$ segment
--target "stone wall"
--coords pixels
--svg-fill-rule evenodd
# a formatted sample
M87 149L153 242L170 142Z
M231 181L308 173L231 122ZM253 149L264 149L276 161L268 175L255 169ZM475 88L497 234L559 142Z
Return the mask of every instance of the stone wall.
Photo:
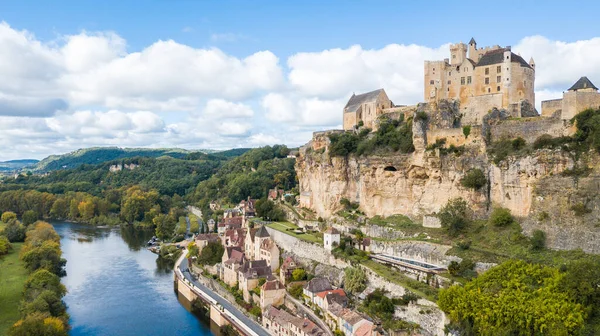
M445 148L451 145L458 146L480 146L483 144L483 140L481 132L481 126L471 126L469 137L465 137L463 132L463 128L437 129L427 131L427 144L433 144L439 139L446 139L446 143Z
M561 110L563 101L562 99L555 99L551 100L543 101L541 103L541 116L546 117L551 117L557 110Z
M371 240L370 250L372 253L385 254L429 263L446 267L451 261L456 260L455 257L447 256L446 254L452 247L447 245L443 245L426 242L416 241L385 241Z
M415 303L411 303L405 307L397 307L394 316L398 318L418 323L422 329L422 335L427 336L441 336L446 335L444 332L444 326L448 322L444 313L434 305L430 305L427 301L419 300Z
M461 113L463 114L463 118L461 120L462 125L481 125L483 120L483 116L489 112L492 108L497 107L503 107L503 93L498 93L496 94L488 94L480 96L476 96L469 99L467 104L461 104Z
M574 129L571 124L567 121L556 118L536 117L526 118L504 120L494 125L490 128L491 132L491 138L492 142L501 140L502 139L512 139L517 137L521 137L525 139L527 143L533 143L539 136L547 134L556 137L569 135L573 133Z

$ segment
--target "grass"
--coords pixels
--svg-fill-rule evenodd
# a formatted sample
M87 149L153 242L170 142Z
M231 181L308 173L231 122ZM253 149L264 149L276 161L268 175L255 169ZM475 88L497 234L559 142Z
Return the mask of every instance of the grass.
M0 258L0 335L6 335L9 329L20 317L18 308L22 295L24 283L27 277L27 272L18 258L23 243L12 243L13 249L8 255Z
M316 243L322 245L323 241L321 234L309 233L305 233L299 234L292 231L299 228L299 227L289 222L274 222L268 225L268 226L274 229L304 241L311 243Z
M366 260L361 262L361 264L367 267L386 280L406 288L413 292L417 295L428 299L434 302L437 302L438 289L432 287L427 284L411 278L405 275L400 270L396 270L391 267L372 260Z

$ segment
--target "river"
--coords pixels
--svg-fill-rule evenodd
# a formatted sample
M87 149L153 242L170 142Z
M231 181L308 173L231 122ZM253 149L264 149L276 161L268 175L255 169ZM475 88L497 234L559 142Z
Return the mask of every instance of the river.
M189 302L182 301L174 291L172 265L163 265L157 257L145 248L145 244L152 236L152 232L136 230L132 228L114 229L92 227L85 225L55 221L54 226L61 238L63 257L67 260L66 273L62 280L68 291L64 299L70 315L71 335L176 335L180 336L195 335L213 335L216 328L207 321L201 321L183 306L189 307Z

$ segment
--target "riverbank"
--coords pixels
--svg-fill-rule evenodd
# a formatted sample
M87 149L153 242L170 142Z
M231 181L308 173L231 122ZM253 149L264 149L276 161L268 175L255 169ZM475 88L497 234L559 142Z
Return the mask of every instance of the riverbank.
M10 327L19 320L20 316L19 311L19 306L21 299L25 281L28 274L23 264L19 259L19 253L24 243L12 243L13 250L5 256L0 258L0 335L6 335Z

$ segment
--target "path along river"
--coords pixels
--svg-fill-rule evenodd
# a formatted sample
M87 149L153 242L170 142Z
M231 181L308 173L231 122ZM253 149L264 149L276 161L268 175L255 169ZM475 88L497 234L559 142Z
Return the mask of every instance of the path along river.
M178 296L174 291L172 265L164 265L157 256L146 249L145 244L152 236L152 232L136 230L132 228L115 229L99 228L74 223L54 222L54 226L61 238L63 257L67 260L66 269L67 275L61 279L69 291L64 298L70 315L71 335L176 335L180 336L195 335L212 335L216 330L214 325L210 326L209 321L202 321L185 308L190 306L188 302Z

